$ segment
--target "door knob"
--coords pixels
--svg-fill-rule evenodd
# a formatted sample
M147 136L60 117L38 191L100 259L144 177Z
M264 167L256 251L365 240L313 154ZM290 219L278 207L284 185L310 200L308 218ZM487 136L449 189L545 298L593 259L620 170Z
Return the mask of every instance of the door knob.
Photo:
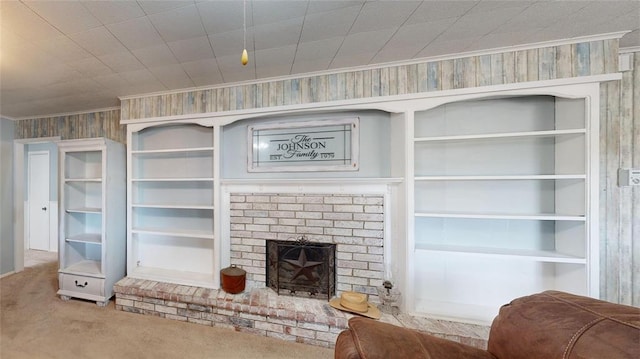
M48 209L46 207L42 207L42 210L45 211Z

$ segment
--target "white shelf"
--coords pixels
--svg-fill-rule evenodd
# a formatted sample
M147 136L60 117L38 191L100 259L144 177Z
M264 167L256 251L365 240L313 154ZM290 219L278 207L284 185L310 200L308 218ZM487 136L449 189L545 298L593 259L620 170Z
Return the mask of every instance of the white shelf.
M447 141L462 141L466 140L489 139L509 138L530 137L546 137L561 136L583 134L587 133L585 129L574 129L570 130L561 130L539 131L515 132L468 135L443 136L431 137L422 137L413 139L416 142L424 142Z
M408 192L411 205L409 224L412 228L408 256L410 262L407 301L407 310L436 318L490 323L502 304L520 296L551 289L587 294L591 291L592 246L588 243L594 202L589 191L594 172L589 160L593 148L591 130L595 128L586 109L587 100L580 98L566 98L549 96L517 96L491 99L454 101L414 113L407 139L411 156L408 171Z
M104 278L101 268L101 262L92 260L84 260L62 269L60 269L60 272L68 274L85 275L96 277Z
M59 202L60 207L58 232L59 248L59 296L74 297L105 303L113 296L113 285L124 276L126 268L126 194L126 150L124 144L104 138L93 138L89 139L67 140L58 142L60 183L65 184L60 187ZM78 283L90 283L88 289Z
M451 176L416 176L415 181L465 181L506 180L582 180L586 179L586 175L582 174L578 174L574 175L506 175L484 176L463 175Z
M131 233L138 234L143 234L156 235L177 237L192 238L210 239L214 239L214 234L209 231L187 230L171 230L148 228L134 228Z
M479 219L498 219L521 220L535 220L558 221L578 221L582 222L585 221L585 216L577 215L540 214L523 214L519 215L511 214L495 214L465 213L429 212L415 212L415 217L444 218L456 218Z
M206 273L172 270L160 268L137 266L128 275L128 277L158 281L164 281L176 284L202 287L209 288L214 288L213 283L213 274Z
M90 243L91 244L101 244L102 242L102 238L101 234L91 233L85 233L73 236L64 239L68 242Z
M66 178L65 177L64 182L95 182L97 183L102 182L102 178Z
M512 249L504 248L494 248L447 245L441 245L420 243L416 243L415 247L417 251L424 251L437 252L445 254L467 255L491 257L510 258L540 262L582 264L586 264L586 259L578 257L566 255L554 251L544 250Z
M202 181L213 182L215 178L207 177L203 177L201 178L134 178L130 180L133 182L187 182Z
M170 154L174 153L195 152L210 152L214 151L214 147L199 147L195 148L182 148L168 149L146 150L131 150L131 154L135 155L154 154L161 154L165 153Z
M102 209L100 208L95 208L83 207L81 208L70 208L66 209L66 212L69 213L83 213L98 214L102 213Z
M132 208L147 208L170 209L185 209L206 210L213 210L215 206L209 205L184 205L164 204L132 204Z

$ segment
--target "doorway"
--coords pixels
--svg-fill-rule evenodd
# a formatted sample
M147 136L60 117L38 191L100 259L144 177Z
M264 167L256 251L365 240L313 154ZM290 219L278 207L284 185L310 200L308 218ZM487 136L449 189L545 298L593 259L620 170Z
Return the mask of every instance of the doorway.
M24 271L25 259L30 247L30 223L29 219L31 210L29 204L29 152L45 151L49 154L48 174L49 199L45 211L41 209L45 206L40 204L39 211L48 213L49 223L45 228L49 232L47 251L58 252L58 231L57 166L57 142L61 139L57 137L48 137L46 138L20 139L14 140L14 168L13 172L14 194L14 272ZM41 242L42 249L46 245Z

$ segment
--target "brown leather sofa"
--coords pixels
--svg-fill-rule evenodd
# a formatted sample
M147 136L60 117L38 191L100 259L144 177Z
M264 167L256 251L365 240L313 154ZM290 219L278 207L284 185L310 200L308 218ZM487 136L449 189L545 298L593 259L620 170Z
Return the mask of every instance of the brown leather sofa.
M335 349L335 359L415 358L436 359L444 358L467 359L610 359L640 359L640 308L622 305L556 291L547 291L514 300L501 308L491 327L487 351L463 344L435 337L427 334L362 317L355 317L349 320L349 328L338 336Z

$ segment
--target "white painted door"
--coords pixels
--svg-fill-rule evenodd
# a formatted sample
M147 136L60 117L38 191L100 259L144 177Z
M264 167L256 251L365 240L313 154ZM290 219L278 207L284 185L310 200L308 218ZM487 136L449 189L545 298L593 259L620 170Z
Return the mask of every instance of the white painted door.
M49 175L50 171L49 164L49 153L46 151L36 151L28 153L28 196L29 226L28 237L29 249L50 251L50 233L49 182L50 180Z

